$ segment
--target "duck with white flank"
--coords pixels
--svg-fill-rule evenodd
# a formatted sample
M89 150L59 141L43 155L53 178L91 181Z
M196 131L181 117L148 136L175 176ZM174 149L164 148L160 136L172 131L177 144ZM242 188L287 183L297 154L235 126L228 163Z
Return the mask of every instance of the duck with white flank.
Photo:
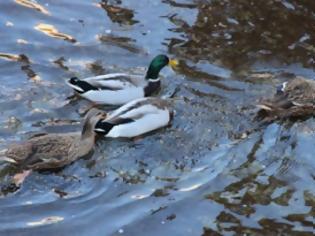
M132 100L149 96L160 89L160 82L159 73L161 69L168 65L174 68L178 65L178 61L174 59L170 60L166 55L158 55L151 62L145 75L134 75L126 73L115 73L80 79L74 77L68 80L67 84L73 88L79 95L97 104L118 105L122 105Z
M306 79L302 77L297 77L284 83L278 88L276 93L273 98L262 101L261 104L257 105L261 110L259 111L258 116L262 117L266 121L281 120L291 118L306 118L310 116L315 116L315 81Z
M130 138L139 136L146 133L168 125L172 118L172 111L169 110L168 105L168 101L160 98L147 97L134 100L107 114L106 118L99 120L95 126L95 132L102 134L106 137L115 138Z

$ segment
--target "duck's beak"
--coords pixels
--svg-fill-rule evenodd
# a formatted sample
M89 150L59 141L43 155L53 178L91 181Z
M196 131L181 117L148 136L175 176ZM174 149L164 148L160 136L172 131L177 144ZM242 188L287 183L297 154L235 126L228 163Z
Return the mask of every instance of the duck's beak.
M176 69L179 64L179 61L175 59L171 59L171 61L170 59L168 64L172 69Z

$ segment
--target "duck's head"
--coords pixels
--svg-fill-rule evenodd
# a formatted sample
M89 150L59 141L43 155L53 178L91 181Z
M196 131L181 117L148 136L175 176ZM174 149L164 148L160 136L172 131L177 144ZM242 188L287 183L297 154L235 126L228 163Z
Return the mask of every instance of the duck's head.
M178 61L175 59L170 59L165 55L162 54L157 56L151 61L146 75L146 79L157 79L159 75L160 70L166 66L168 65L172 68L174 69L178 65Z
M91 108L87 113L84 118L82 132L82 138L86 138L95 135L94 130L94 128L96 124L99 120L103 119L106 117L106 113L103 111L99 109L95 108Z

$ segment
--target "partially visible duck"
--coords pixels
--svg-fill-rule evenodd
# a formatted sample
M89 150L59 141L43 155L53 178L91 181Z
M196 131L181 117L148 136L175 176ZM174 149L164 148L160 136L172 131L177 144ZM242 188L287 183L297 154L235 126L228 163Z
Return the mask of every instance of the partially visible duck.
M94 131L95 124L102 118L104 114L102 111L95 109L91 109L87 114L84 120L82 132L64 133L51 133L33 137L21 143L12 144L8 149L3 151L3 155L0 160L12 163L24 170L43 170L59 168L71 163L79 158L88 154L92 151L94 146L96 133Z
M115 73L80 79L74 77L68 80L67 84L71 87L81 96L97 104L118 105L122 105L135 99L149 96L156 92L160 89L160 82L159 73L161 69L168 65L174 68L179 64L175 59L171 60L165 55L157 55L151 62L145 75L134 75L126 73Z
M105 118L97 122L95 126L95 132L102 134L104 137L117 138L133 138L168 125L172 118L172 112L169 108L169 104L167 100L158 98L151 97L147 97L134 100L107 114Z
M315 116L315 81L306 79L302 77L297 77L285 83L278 87L277 92L273 98L264 100L257 106L261 109L258 114L258 116L263 118L266 121L282 120L290 118L305 118L311 116Z

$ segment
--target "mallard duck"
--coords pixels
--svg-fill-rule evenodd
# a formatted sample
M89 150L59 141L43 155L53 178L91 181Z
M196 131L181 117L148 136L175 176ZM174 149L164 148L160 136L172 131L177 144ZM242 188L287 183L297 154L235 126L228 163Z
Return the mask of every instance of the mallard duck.
M159 73L161 69L167 65L170 65L173 69L178 65L178 61L174 59L170 60L166 55L159 55L154 58L150 64L146 74L142 76L138 75L133 75L125 73L115 73L86 78L81 80L76 77L71 78L66 83L71 87L81 96L97 104L118 105L122 105L135 99L149 96L160 89L160 82Z
M95 132L102 134L106 137L115 138L133 138L165 126L169 124L171 120L173 112L169 110L168 105L169 105L167 100L158 98L151 97L147 97L134 100L107 114L105 118L98 121L95 126Z
M302 118L311 116L315 116L315 81L306 79L302 77L297 77L284 83L277 88L277 92L273 98L264 100L257 106L261 109L258 114L261 117L266 121L281 120L291 118Z
M6 161L14 164L20 167L24 170L42 170L60 168L71 163L77 159L90 153L94 146L96 133L94 131L95 124L103 117L104 113L102 111L92 108L87 114L84 120L82 132L64 133L59 134L57 133L44 134L39 136L32 137L24 142L13 144L4 151L0 160Z

